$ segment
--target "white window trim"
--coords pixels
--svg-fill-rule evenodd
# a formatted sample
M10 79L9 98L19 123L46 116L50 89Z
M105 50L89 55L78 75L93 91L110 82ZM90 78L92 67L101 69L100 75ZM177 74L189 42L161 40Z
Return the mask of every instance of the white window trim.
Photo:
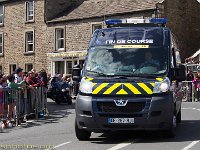
M33 1L29 0L30 1L26 1L25 4L25 22L34 22L35 20L35 4L34 0ZM29 20L29 14L28 16L29 12L28 5L29 2L33 2L33 15L30 15L34 17L33 18L32 20Z
M25 41L24 39L25 43L24 41L25 45L25 53L33 53L35 50L35 34L34 30L28 30L26 31L25 32L24 37ZM33 51L27 51L27 39L26 34L29 32L33 32L33 42L32 40L33 47Z
M0 33L2 36L2 53L0 53L0 55L1 57L4 53L4 34L5 33L1 32ZM1 44L1 43L0 42L0 44Z
M103 23L101 22L94 22L96 23L91 23L91 35L92 35L94 31L93 30L93 26L97 25L101 25L103 29Z
M65 50L65 40L66 39L65 36L65 28L63 27L56 27L55 30L55 37L54 35L55 39L55 50L58 51L64 51ZM63 38L59 38L59 39L57 37L57 30L60 30L58 29L62 29L64 33L63 34L64 37ZM63 47L64 46L63 48L58 48L58 40L64 40L62 41L64 41L63 43L64 43Z
M5 9L4 5L1 5L3 8L2 20L2 24L0 21L0 26L3 26L4 24L5 11Z

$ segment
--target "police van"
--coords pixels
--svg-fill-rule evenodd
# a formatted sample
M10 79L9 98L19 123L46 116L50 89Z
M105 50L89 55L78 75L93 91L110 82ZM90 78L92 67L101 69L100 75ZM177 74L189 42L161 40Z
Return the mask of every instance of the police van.
M161 130L165 133L171 136L175 136L175 128L177 123L181 122L181 108L182 96L181 81L185 79L185 67L179 63L176 56L179 52L175 48L170 30L166 25L166 18L152 18L150 19L117 19L105 21L107 28L96 30L92 36L87 53L84 66L81 71L79 67L73 68L73 80L80 81L79 92L77 96L75 109L76 111L75 128L76 136L79 140L87 140L91 137L91 132L103 132L119 130Z

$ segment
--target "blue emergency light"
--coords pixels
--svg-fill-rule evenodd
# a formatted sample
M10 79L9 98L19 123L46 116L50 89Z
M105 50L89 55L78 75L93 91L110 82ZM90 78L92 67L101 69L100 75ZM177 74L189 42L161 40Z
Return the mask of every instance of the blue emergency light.
M113 19L107 20L105 21L106 25L111 25L126 24L137 24L146 23L161 24L165 24L167 23L167 19L165 18L158 18L142 19L133 19L129 18L131 19Z
M157 24L166 24L167 23L167 19L165 18L153 18L149 21L152 23Z

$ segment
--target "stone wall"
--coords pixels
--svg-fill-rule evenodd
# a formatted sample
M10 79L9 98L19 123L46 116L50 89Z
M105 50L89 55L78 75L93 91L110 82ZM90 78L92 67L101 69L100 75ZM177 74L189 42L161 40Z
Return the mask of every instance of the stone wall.
M32 63L34 67L38 70L43 69L41 68L46 68L47 65L46 60L46 53L44 47L46 47L46 25L44 21L44 0L39 0L35 1L35 21L33 22L27 23L25 19L25 14L26 12L25 1L18 1L10 3L5 3L5 12L4 25L0 27L0 33L1 31L4 35L4 56L0 57L0 63L3 67L3 72L7 74L9 73L9 64L16 64L16 65L25 69L25 64L30 63ZM34 37L35 43L35 50L33 54L27 55L25 53L25 32L27 31L34 31L35 35Z

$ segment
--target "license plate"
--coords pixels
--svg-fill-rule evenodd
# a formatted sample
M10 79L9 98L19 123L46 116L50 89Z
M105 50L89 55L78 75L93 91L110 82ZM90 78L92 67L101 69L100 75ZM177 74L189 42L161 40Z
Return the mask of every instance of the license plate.
M108 118L108 123L114 124L118 124L123 123L121 124L126 123L133 124L134 122L134 118Z

